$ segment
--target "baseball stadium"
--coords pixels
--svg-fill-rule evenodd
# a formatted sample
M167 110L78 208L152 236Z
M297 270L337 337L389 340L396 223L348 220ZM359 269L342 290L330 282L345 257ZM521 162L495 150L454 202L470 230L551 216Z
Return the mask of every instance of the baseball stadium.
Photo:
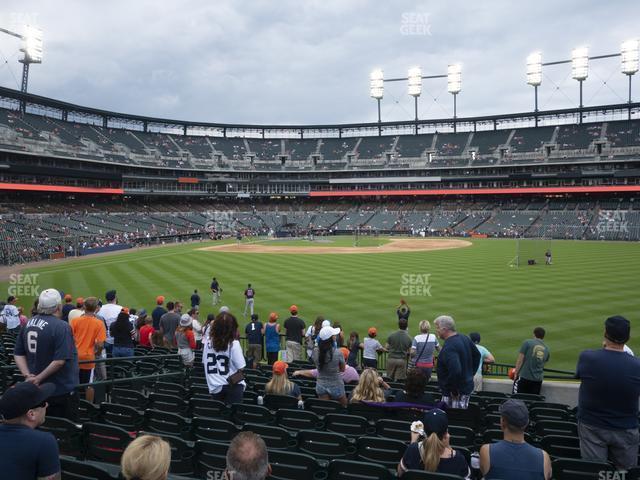
M588 461L581 457L575 410L580 382L574 375L581 351L602 348L607 317L625 317L634 327L623 343L632 351L640 349L634 330L640 307L640 104L632 99L631 81L638 68L638 40L624 42L620 52L596 56L577 48L570 59L546 64L537 53L527 58L527 83L535 88L535 103L530 110L473 116L458 116L456 99L461 90L459 65L449 65L446 75L427 76L414 67L405 78L387 78L379 69L370 73L370 96L378 105L377 121L325 124L251 124L178 120L110 110L29 92L27 86L42 60L41 33L18 34L0 29L24 40L22 89L0 86L0 286L7 303L18 308L26 326L12 330L3 312L0 342L0 394L29 377L16 361L24 332L50 289L57 291L60 303L82 311L84 298L97 297L100 306L115 302L128 315L179 302L204 324L208 316L230 315L238 321L236 334L247 360L243 403L230 405L216 399L202 367L204 336L187 364L174 343L147 348L137 337L129 355L95 354L103 373L74 388L79 400L74 421L49 415L40 427L57 438L63 479L114 479L126 474L125 448L146 432L164 439L172 446L168 478L219 478L229 467L228 445L239 432L254 431L265 440L274 479L398 479L412 421L421 419L424 411L354 402L345 407L318 394L315 380L292 375L315 367L304 338L297 341L301 356L292 358L284 319L300 314L306 331L321 316L351 351L352 332L363 342L373 329L382 347L398 329L402 308L409 309L407 331L411 338L421 333L424 319L436 334L436 318L453 317L459 336L478 332L494 361L483 366L484 387L471 394L468 409L448 407L450 443L468 459L470 479L482 476L473 462L481 444L501 439L498 404L510 398L525 400L531 420L524 437L550 454L554 478L615 478L601 473L618 472L618 463ZM265 388L273 373L261 340L260 359L246 356L252 314L265 325L272 316L279 325L278 358L285 361L302 400L270 394ZM628 98L615 103L584 105L582 92L589 64L604 59L616 62L617 75L628 76ZM548 353L541 393L517 393L520 347L541 326ZM579 106L541 109L537 105L543 70L562 63L580 88ZM419 119L418 103L423 83L441 76L454 100L453 115ZM415 103L415 119L384 121L379 106L392 82L406 82ZM405 376L392 375L386 348L376 353L379 379L392 393L403 389ZM435 404L446 396L438 387L436 356L432 376L424 389ZM401 478L452 478L410 469ZM357 343L357 368L364 379L363 351ZM405 360L405 370L411 370L412 348Z

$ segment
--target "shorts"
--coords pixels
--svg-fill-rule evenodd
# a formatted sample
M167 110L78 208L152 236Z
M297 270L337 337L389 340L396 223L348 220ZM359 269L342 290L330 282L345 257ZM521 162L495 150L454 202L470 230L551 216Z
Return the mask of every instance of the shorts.
M363 367L368 368L373 368L377 369L378 364L378 360L377 359L363 358L362 365L363 363Z
M86 384L90 383L92 369L79 369L79 383L82 384Z
M258 363L261 361L262 357L262 345L260 344L248 344L246 354L248 359L249 358L253 358L254 363Z
M192 349L190 348L180 348L179 350L178 348L178 353L181 357L183 364L184 365L189 366L193 364L195 356Z
M325 386L316 384L316 395L321 396L328 395L331 399L336 400L346 396L344 385L329 386Z

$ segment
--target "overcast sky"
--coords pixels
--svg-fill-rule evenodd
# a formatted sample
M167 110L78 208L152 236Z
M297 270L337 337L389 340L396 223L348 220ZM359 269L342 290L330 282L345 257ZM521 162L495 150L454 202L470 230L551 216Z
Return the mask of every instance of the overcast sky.
M421 65L424 75L444 74L448 63L462 63L462 91L458 97L458 116L527 111L533 108L533 88L525 83L525 58L532 50L542 50L544 61L568 59L574 46L589 45L591 56L619 52L621 41L640 36L640 1L496 1L490 2L452 1L282 0L223 1L111 0L107 2L71 0L57 1L4 0L0 9L0 26L18 31L24 23L36 23L44 30L44 64L31 66L29 92L83 105L129 113L200 121L279 124L339 123L377 120L375 101L369 97L368 78L371 69L382 68L387 78L406 76L408 66ZM619 58L593 61L583 90L586 106L627 101L627 79L620 71ZM546 67L539 97L541 109L572 107L578 104L578 84L570 78L570 65ZM452 100L444 79L425 80L420 105L420 118L439 118L452 116ZM0 85L18 89L21 72L19 40L0 34ZM386 84L382 108L383 120L413 119L413 102L404 83ZM635 99L640 99L640 75L635 76Z

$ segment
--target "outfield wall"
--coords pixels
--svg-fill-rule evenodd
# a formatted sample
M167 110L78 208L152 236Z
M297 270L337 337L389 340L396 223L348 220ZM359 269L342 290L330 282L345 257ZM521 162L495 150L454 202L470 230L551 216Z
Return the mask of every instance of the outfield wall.
M545 396L546 402L560 403L575 407L578 403L578 394L580 382L550 381L543 381L541 391L541 395ZM483 381L483 389L489 391L503 392L509 394L512 392L513 380L508 380L485 378Z

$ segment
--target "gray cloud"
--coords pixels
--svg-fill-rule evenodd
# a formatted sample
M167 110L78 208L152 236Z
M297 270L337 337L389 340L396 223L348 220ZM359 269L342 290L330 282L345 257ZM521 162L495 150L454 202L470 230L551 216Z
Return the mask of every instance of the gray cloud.
M32 67L29 91L81 104L124 112L190 120L250 123L337 123L376 120L375 102L368 97L368 74L376 66L384 69L386 78L404 76L409 66L421 65L425 74L444 74L448 63L463 63L463 89L458 99L460 116L531 110L534 90L525 84L524 65L526 56L535 49L541 50L545 61L569 58L572 47L589 44L593 55L617 52L623 39L639 36L640 3L632 0L619 1L614 5L591 0L519 2L500 0L489 2L433 2L345 0L199 1L165 2L148 0L97 2L75 0L59 2L5 0L0 25L12 28L34 18L45 31L45 63ZM592 62L584 96L586 105L626 101L626 79L619 71L619 59ZM540 95L540 108L559 108L577 105L577 82L570 78L568 65L546 68ZM421 118L441 118L452 114L452 102L444 80L425 81L420 104ZM387 84L382 106L384 120L413 118L413 104L404 84ZM0 83L16 89L20 74L18 41L2 35L0 47Z

